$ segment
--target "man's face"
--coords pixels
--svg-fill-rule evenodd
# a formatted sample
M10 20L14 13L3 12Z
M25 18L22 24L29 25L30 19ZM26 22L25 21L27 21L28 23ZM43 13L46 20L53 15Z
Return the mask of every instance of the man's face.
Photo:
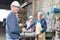
M33 18L30 18L29 21L32 22L33 20Z
M38 14L38 18L41 19L42 19L43 14L42 16L42 14Z
M19 9L19 7L13 6L11 9L16 13L18 13Z

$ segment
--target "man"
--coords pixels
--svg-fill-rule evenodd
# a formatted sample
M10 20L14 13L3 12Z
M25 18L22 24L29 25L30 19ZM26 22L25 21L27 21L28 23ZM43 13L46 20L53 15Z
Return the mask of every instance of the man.
M30 27L26 29L28 30L32 27L34 26L32 25L36 25L36 33L38 36L38 40L45 40L45 33L44 32L46 31L47 27L45 19L43 19L43 13L42 12L38 12L37 17L37 19L29 26Z
M16 13L17 15L20 7L20 6L18 1L13 1L11 4L11 11L9 15L7 16L6 23L6 40L19 40L20 34L18 33L22 32L20 28L18 26L18 22L16 17Z

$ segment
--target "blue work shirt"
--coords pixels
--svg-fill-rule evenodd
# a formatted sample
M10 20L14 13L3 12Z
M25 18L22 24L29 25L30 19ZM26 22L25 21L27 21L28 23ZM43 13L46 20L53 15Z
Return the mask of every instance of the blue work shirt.
M20 35L21 34L18 34L22 32L21 28L18 27L18 22L16 16L12 11L7 17L6 20L6 37L8 38L15 39L19 39Z
M46 31L47 27L47 25L45 19L40 20L36 19L29 27L29 28L26 29L28 30L33 27L33 25L37 24L37 22L40 22L41 24L42 30L40 32L42 33Z

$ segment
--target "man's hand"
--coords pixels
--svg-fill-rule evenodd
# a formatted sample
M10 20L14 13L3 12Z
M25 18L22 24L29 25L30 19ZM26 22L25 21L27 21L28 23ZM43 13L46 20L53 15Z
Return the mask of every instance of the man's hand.
M24 28L22 28L22 32L26 32L28 31Z
M23 28L23 24L21 23L20 23L17 25L21 28Z

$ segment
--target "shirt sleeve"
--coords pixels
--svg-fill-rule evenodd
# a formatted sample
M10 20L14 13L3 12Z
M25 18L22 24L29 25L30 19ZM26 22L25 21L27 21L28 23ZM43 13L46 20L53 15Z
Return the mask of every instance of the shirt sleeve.
M33 27L34 24L35 26L36 22L35 20L28 28L25 28L28 30Z
M43 26L42 24L43 28L41 31L41 32L45 32L47 28L47 25L45 19L43 22Z

